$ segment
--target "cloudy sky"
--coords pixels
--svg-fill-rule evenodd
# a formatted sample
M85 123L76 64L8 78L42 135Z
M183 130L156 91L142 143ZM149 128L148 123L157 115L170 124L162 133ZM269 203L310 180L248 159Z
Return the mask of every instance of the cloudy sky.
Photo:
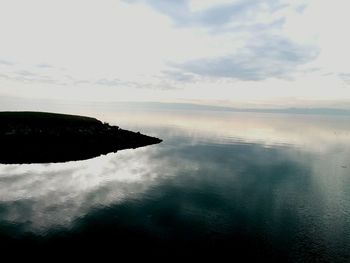
M321 1L317 0L80 0L0 0L0 96L98 101L140 101L191 102L218 105L255 105L272 107L289 106L309 106L350 107L350 38L347 27L350 23L349 9L350 2L346 0Z

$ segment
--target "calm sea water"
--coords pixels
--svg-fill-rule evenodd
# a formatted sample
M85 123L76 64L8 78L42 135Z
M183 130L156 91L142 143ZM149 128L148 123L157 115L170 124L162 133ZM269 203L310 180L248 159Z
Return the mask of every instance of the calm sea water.
M6 249L29 248L33 251L45 249L72 250L84 248L86 254L90 250L103 249L117 253L164 255L225 256L263 261L320 262L350 262L350 117L329 116L181 111L144 112L140 110L128 112L93 112L88 114L121 127L160 137L164 140L161 144L115 153L84 161L50 164L0 165L0 237L1 247Z

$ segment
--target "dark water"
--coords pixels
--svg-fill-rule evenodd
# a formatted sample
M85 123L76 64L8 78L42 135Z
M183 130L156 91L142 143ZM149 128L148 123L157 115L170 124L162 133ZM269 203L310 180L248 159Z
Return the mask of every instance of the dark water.
M189 112L166 112L96 113L95 116L124 128L136 130L164 139L164 143L134 150L127 150L84 161L56 164L0 165L0 240L2 249L28 248L32 251L81 251L85 254L95 251L111 252L116 255L120 254L162 256L169 258L177 255L202 257L211 256L217 258L228 255L232 259L264 261L317 262L350 262L350 128L349 117L241 113Z

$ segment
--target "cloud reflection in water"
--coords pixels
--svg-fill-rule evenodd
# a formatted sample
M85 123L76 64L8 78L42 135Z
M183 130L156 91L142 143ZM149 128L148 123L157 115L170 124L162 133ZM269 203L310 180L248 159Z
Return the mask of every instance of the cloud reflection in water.
M122 232L134 242L134 231L141 233L147 242L158 240L180 244L192 241L215 241L214 244L242 244L252 249L261 249L282 255L288 255L289 259L301 258L305 259L315 253L323 260L329 260L336 254L340 258L349 254L350 204L350 178L348 174L350 166L350 144L347 117L332 117L238 114L214 113L210 115L164 116L155 123L141 115L140 120L116 118L121 120L121 126L134 130L138 130L164 139L164 143L134 150L127 150L85 161L43 165L0 165L0 225L6 222L18 225L17 232L26 231L43 235L58 227L74 232L77 225L84 231L91 229L102 229L99 233L103 236L104 231L117 234L111 236L115 242Z
M26 225L27 230L38 232L45 231L49 228L57 226L70 227L74 220L85 215L94 209L121 202L127 198L137 198L153 184L158 176L164 176L158 173L156 166L161 164L150 161L156 154L156 148L148 147L140 149L121 151L117 153L99 157L85 161L49 164L1 165L0 170L0 194L1 220Z

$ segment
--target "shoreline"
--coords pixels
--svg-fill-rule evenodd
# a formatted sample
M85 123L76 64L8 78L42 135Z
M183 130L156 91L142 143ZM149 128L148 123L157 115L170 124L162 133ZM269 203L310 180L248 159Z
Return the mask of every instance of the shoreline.
M0 112L0 142L1 146L0 153L0 163L7 164L40 163L75 161L87 159L113 152L121 150L141 147L161 143L161 139L122 129L117 126L112 126L94 118L82 116L42 112Z

